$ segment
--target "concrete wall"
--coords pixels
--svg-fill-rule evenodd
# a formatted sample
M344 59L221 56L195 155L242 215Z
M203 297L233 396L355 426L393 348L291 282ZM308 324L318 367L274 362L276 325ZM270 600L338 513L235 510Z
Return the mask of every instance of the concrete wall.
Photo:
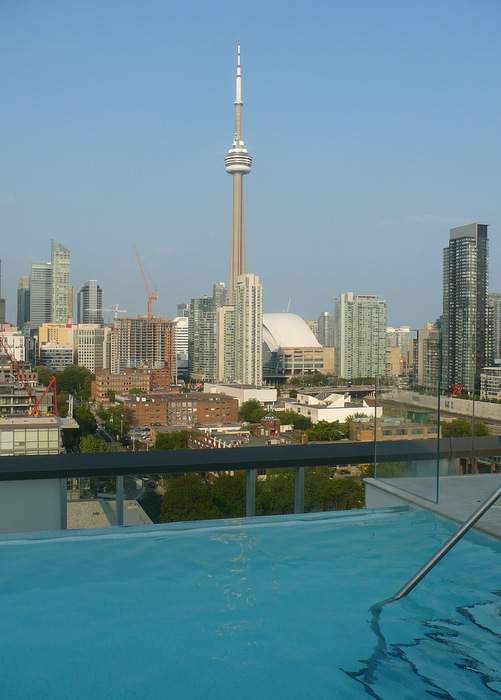
M59 479L49 480L7 481L0 482L0 533L25 532L47 530L56 530L61 528L62 520L62 514L61 483Z
M394 390L384 394L384 399L390 400L410 405L435 411L437 410L437 396L422 395L415 392L404 390ZM442 396L440 400L441 410L460 416L472 416L473 404L471 400L447 397ZM485 402L475 401L474 414L479 419L501 421L501 404L496 404Z

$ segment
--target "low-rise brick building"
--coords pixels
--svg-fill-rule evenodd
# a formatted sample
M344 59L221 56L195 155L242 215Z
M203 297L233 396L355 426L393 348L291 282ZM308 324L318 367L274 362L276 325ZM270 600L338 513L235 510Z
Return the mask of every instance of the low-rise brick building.
M225 395L205 394L197 392L176 394L163 392L143 396L135 396L127 397L126 403L131 415L131 422L133 426L158 424L164 426L194 427L198 425L214 425L234 423L238 420L238 401Z
M172 383L172 375L170 369L158 369L143 368L139 369L126 369L119 373L113 373L109 370L97 370L95 379L91 385L91 398L99 402L107 400L110 391L116 394L126 394L132 389L136 389L148 393L160 389L168 390Z

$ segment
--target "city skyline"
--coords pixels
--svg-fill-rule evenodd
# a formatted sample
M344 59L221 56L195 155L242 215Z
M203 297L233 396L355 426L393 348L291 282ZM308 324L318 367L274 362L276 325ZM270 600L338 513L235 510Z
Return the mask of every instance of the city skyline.
M297 7L282 28L280 41L260 22L264 9L258 7L241 38L246 53L249 137L259 168L247 209L250 269L258 270L266 290L265 311L281 311L287 307L307 319L333 309L335 298L346 289L385 297L389 324L418 326L441 315L441 252L451 227L480 220L491 224L491 291L500 289L501 247L497 243L499 177L495 167L501 148L493 114L499 112L494 69L499 50L489 38L500 14L493 3L482 16L466 6L449 16L444 8L427 6L403 16L386 2L376 17L379 34L368 36L374 10L362 2L367 25L358 23L357 11L339 7L337 42L327 41L335 10L322 7L316 17L303 24ZM190 8L177 12L169 25L170 45L147 11L140 32L135 32L136 9L127 8L110 47L94 34L94 19L79 14L78 28L50 9L43 23L33 11L11 8L5 15L1 51L12 67L6 83L12 97L6 108L5 163L0 176L0 222L9 240L9 252L2 254L9 321L15 321L16 283L43 254L51 237L63 242L72 253L72 284L76 290L88 279L99 279L111 304L119 303L132 315L142 313L143 293L131 250L139 239L147 271L161 295L155 313L173 318L177 303L208 292L214 280L228 278L229 184L219 168L230 124L227 106L232 92L235 17L223 18L223 9L214 12L221 25L205 27L205 9L196 18L191 35L174 36L195 14ZM14 43L21 30L28 41L75 40L67 67L61 67L59 41L35 63ZM401 29L407 45L399 67L393 62L394 33ZM97 86L91 87L99 66L87 60L92 41L102 53ZM35 117L30 106L35 83L44 94ZM139 58L124 52L132 36L144 50ZM468 36L469 55L458 56L455 46ZM195 183L191 175L195 161L205 176ZM298 36L293 24L301 24L301 52L293 50ZM446 15L451 30L445 38L439 28ZM132 83L116 81L117 75L132 71ZM198 206L189 210L186 198L197 196ZM470 78L468 101L462 100L462 89ZM137 82L152 67L155 79ZM54 90L54 76L62 82L63 94ZM469 35L473 21L480 35ZM209 33L201 44L202 25ZM168 88L159 94L157 80ZM136 89L141 107L132 102ZM15 82L20 70L27 80ZM303 282L313 273L315 284ZM199 69L178 71L180 65Z

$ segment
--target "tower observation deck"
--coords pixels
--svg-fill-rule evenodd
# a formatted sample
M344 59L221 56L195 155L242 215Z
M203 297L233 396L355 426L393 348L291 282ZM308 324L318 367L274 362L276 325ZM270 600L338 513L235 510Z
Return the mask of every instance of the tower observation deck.
M245 146L242 136L242 118L243 114L242 83L240 48L240 43L237 47L236 90L234 105L235 123L234 138L231 146L225 158L225 170L233 177L233 206L232 229L232 247L230 265L230 275L228 288L230 304L233 304L237 278L246 272L245 240L243 198L243 176L250 172L252 164L252 159Z

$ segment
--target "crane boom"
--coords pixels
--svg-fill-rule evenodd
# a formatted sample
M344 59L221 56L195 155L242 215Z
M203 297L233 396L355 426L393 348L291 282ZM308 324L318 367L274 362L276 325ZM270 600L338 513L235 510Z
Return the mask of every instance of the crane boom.
M147 299L147 318L150 319L153 317L152 309L154 301L158 300L158 292L155 290L151 290L147 277L145 273L141 258L139 252L135 246L134 248L134 253L140 272L144 285L146 293Z

